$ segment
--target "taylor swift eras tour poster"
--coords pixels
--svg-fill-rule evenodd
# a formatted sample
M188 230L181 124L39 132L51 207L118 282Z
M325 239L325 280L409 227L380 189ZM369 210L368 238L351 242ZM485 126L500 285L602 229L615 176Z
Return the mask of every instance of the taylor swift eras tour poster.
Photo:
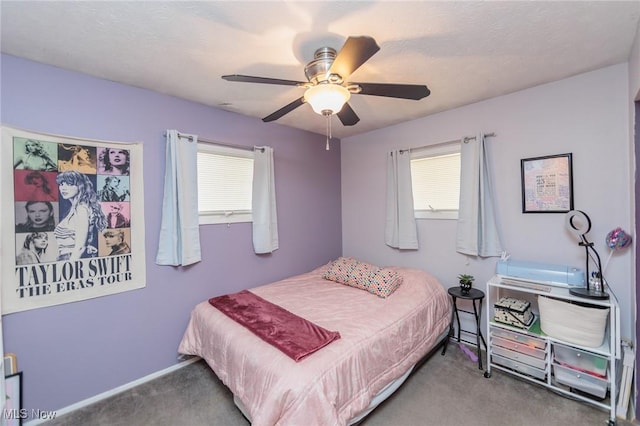
M88 140L35 133L2 126L0 187L2 191L0 214L2 226L2 252L0 258L2 274L2 314L82 300L145 287L144 224L144 194L142 176L142 144Z

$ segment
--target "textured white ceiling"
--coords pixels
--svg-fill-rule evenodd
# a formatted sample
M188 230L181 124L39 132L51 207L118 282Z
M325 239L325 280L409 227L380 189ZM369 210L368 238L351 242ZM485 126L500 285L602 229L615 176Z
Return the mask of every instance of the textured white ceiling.
M14 1L1 0L1 52L192 100L238 113L262 118L303 95L303 88L222 81L221 74L241 74L304 81L304 65L312 59L314 50L325 45L339 49L348 35L368 35L376 39L382 49L352 75L350 80L364 82L426 84L433 93L420 101L353 95L350 104L362 120L354 126L345 127L334 118L333 136L346 137L494 97L628 60L640 17L640 1L549 1L492 2L368 1L306 2L292 1L201 1L197 2L127 1L92 2ZM275 122L323 134L326 122L307 105L302 106Z

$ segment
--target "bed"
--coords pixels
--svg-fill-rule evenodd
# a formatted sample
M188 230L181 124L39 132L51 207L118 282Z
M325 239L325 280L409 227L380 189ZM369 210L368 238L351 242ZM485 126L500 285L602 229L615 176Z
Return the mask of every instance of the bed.
M431 275L418 269L399 267L386 268L401 277L402 284L385 299L367 291L325 279L331 263L312 271L249 290L254 294L328 330L338 331L341 337L297 362L221 312L205 300L194 308L179 348L180 353L202 357L225 385L233 392L236 405L254 426L279 425L348 425L359 421L389 395L408 377L415 365L444 342L447 337L451 315L451 304L445 288Z

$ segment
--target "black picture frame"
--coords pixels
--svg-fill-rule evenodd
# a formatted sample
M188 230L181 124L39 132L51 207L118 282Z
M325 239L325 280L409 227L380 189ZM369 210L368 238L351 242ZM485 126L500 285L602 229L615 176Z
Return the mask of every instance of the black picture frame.
M5 408L3 413L7 426L22 426L24 417L22 409L22 372L19 372L12 374L5 377L5 383L6 403Z
M572 166L572 153L553 155L521 159L522 207L522 213L565 213L574 209Z

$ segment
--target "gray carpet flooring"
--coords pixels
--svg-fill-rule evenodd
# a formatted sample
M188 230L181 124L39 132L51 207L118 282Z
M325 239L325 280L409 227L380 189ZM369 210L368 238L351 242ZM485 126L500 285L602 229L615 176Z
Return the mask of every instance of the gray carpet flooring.
M363 421L361 426L515 426L528 426L607 425L609 413L592 406L566 398L544 388L493 369L491 378L484 378L476 363L472 363L456 344L451 343L445 356L436 353L409 378L402 387ZM97 426L136 425L172 426L176 425L195 426L249 426L248 422L233 404L232 395L202 360L186 367L48 422L47 426L93 425ZM632 425L633 423L618 419L617 425Z

